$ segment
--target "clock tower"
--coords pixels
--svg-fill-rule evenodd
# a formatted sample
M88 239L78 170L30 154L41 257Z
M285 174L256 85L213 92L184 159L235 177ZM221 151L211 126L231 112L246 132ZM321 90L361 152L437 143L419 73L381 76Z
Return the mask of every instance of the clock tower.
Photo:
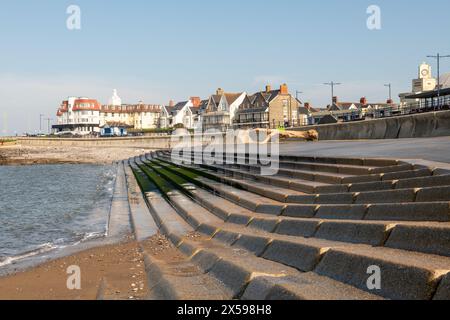
M428 64L424 62L419 66L419 70L418 79L414 79L412 84L413 86L413 92L416 93L435 90L435 89L437 85L437 81L436 79L432 77L432 73L431 66Z

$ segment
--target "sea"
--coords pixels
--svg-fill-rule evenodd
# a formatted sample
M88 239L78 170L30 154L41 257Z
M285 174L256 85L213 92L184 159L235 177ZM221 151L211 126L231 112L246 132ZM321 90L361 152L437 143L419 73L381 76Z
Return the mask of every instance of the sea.
M65 165L0 166L0 270L22 260L49 254L54 251L75 246L88 241L105 237L107 233L107 228L116 172L116 167L105 165Z

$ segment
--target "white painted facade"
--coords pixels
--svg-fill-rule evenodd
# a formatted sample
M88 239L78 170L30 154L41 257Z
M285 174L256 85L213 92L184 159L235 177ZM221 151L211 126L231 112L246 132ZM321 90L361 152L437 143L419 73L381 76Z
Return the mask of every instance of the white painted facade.
M194 106L193 101L189 100L187 101L181 102L173 106L166 106L162 107L160 117L160 128L166 129L168 128L172 128L178 125L182 125L188 129L193 129L196 127L197 123L196 115L191 111Z

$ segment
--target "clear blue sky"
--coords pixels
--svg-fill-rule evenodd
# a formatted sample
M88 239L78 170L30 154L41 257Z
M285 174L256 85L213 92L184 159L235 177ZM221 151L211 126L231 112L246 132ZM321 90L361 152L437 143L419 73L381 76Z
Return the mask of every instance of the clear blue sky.
M426 59L426 55L438 52L450 54L448 35L450 28L450 2L441 0L418 1L410 0L326 0L316 1L284 0L229 0L225 1L203 0L167 0L163 1L139 0L120 1L94 0L38 0L4 0L0 5L1 60L0 79L0 134L31 132L39 128L39 112L55 119L55 111L61 100L70 95L94 97L106 104L113 88L117 89L125 102L167 103L169 99L182 100L194 95L206 98L219 86L228 91L246 91L251 93L263 88L266 83L276 86L286 81L292 90L304 91L300 98L322 108L330 99L329 88L321 84L332 80L344 83L335 90L341 100L357 100L364 95L371 101L386 101L387 90L382 84L392 82L394 95L409 90L419 64L424 61L435 62ZM80 31L69 31L66 27L66 8L72 4L79 5L82 12ZM381 7L382 30L372 32L366 28L367 7L373 4ZM442 72L450 71L450 59L442 63Z

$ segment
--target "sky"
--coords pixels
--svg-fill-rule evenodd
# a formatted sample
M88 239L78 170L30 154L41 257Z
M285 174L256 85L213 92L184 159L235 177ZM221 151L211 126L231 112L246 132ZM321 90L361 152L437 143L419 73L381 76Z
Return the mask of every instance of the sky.
M322 83L333 81L343 83L334 90L341 101L358 101L364 95L370 101L380 102L387 100L388 90L383 84L392 83L394 97L398 102L398 93L411 91L411 80L417 76L418 65L425 61L431 63L436 74L436 61L425 57L433 53L450 54L450 43L447 38L450 27L450 2L443 0L322 0L318 1L296 0L228 0L224 1L208 0L126 0L0 0L0 135L12 135L39 131L40 124L39 117L56 119L56 111L62 100L69 96L86 96L107 103L113 89L117 89L124 103L167 104L169 100L185 100L192 96L209 97L219 86L229 92L255 92L263 89L267 83L275 87L287 82L290 92L301 91L300 99L317 107L325 107L331 99L330 88ZM81 11L81 30L67 29L67 7L77 5ZM376 4L381 10L381 30L371 30L366 26L369 15L366 8ZM450 72L450 58L441 62L441 73ZM46 128L47 120L41 126Z

